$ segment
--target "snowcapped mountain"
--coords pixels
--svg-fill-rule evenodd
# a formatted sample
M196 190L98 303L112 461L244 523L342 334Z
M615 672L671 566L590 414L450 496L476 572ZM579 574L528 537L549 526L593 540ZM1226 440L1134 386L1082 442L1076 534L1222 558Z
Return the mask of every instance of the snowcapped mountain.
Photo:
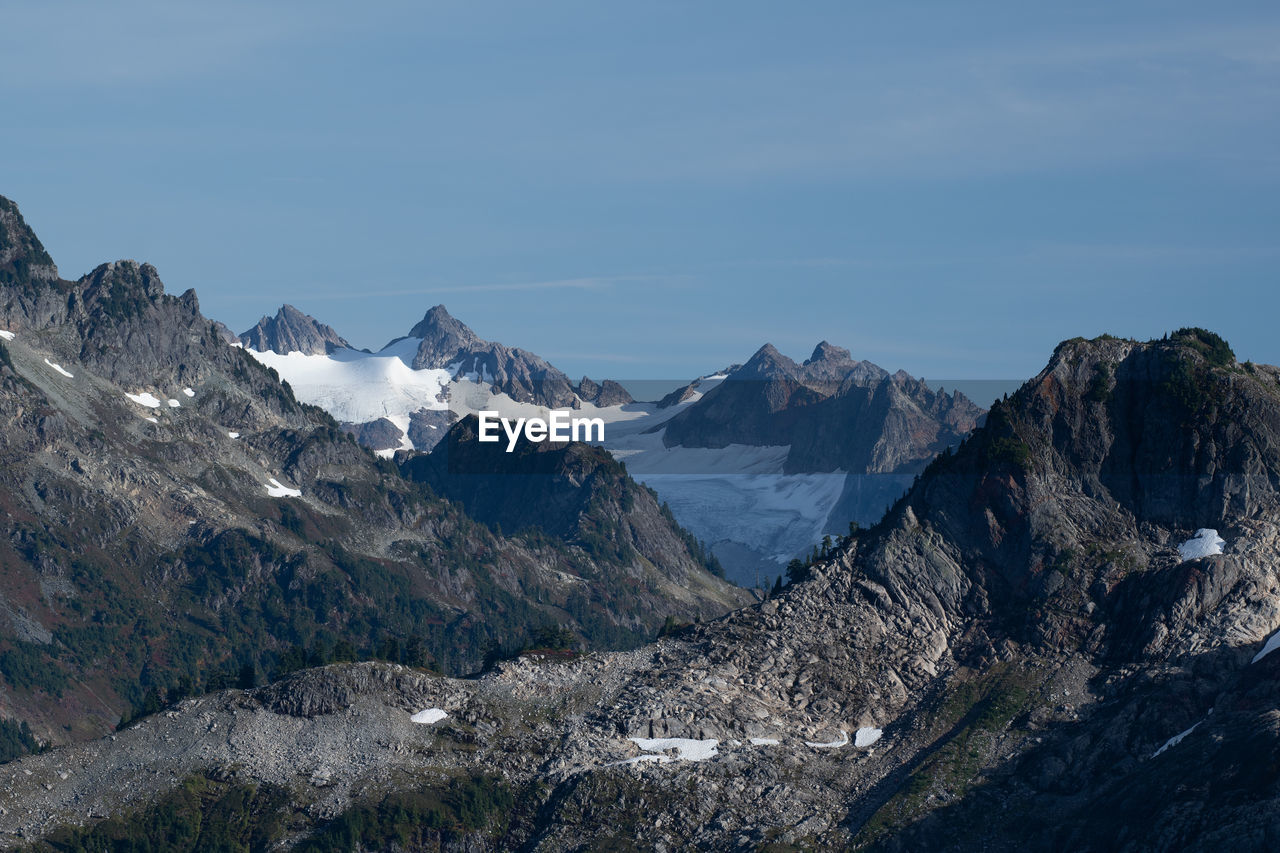
M407 336L392 341L376 353L351 348L332 328L286 305L273 320L264 320L240 338L250 353L288 382L300 400L324 408L368 447L387 457L399 450L430 450L457 417L483 408L524 406L540 411L550 408L580 408L585 405L619 406L633 401L617 382L596 383L586 377L575 386L566 375L533 353L480 339L469 327L452 317L443 305L433 306Z
M791 559L805 554L826 535L847 534L850 521L872 524L934 455L959 442L983 413L962 395L933 392L923 381L852 358L849 351L822 341L801 365L766 344L746 362L693 381L656 403L635 402L618 382L582 379L576 386L559 370L531 352L484 340L440 305L432 308L408 333L375 353L331 346L337 332L294 309L282 308L274 327L293 329L293 337L255 335L245 343L252 355L287 381L299 400L324 408L363 444L388 459L399 450L431 451L454 421L482 410L495 410L507 417L545 417L549 408L570 408L607 422L604 445L633 477L654 489L682 524L713 549L731 579L745 587L772 581ZM311 352L288 349L294 341L311 342Z

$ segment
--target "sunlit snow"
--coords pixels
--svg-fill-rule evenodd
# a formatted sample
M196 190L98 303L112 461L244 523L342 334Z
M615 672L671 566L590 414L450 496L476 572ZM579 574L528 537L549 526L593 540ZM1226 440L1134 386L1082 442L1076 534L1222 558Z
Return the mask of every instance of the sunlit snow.
M0 337L7 341L12 341L16 337L15 333L8 331L4 330L0 330Z
M750 739L751 744L758 746L775 746L780 744L780 740L771 738L754 737Z
M1200 722L1198 722L1186 730L1170 738L1151 756L1153 758L1158 756L1170 748L1177 745L1197 728Z
M1184 561L1222 554L1225 541L1220 537L1216 529L1202 529L1197 530L1192 538L1181 544L1178 548L1181 556Z
M137 395L125 393L125 396L132 401L141 405L151 408L159 408L161 405L161 401L149 392L143 392Z
M272 368L289 384L300 401L322 407L341 422L364 423L391 416L407 417L420 409L443 410L449 408L441 395L451 378L447 370L413 370L410 366L420 341L416 339L405 339L390 345L380 353L372 354L346 349L326 355L311 355L295 352L283 355L270 351L247 350L255 359Z
M144 417L144 419L154 424L158 424L159 422L157 418L150 416Z
M640 738L628 738L644 751L654 753L660 753L673 748L677 750L676 760L697 761L708 760L718 755L718 739L656 738L652 739ZM654 756L660 759L667 756Z
M183 388L183 394L190 398L194 397L195 393L193 389L189 388Z
M167 401L170 408L177 408L181 406L180 402L176 399L171 398Z
M242 435L238 432L233 431L226 433L230 439L238 439Z
M1280 648L1280 631L1276 631L1267 641L1262 649L1252 658L1251 663L1255 663L1278 648Z
M418 724L434 724L446 718L449 715L444 710L437 708L429 708L414 714L411 718L411 722Z
M879 740L883 733L882 729L873 727L863 727L858 729L855 735L854 743L855 747L864 748L870 746Z
M273 497L300 497L302 493L301 490L290 488L283 485L275 478L271 478L266 488L269 495Z
M805 741L805 745L814 748L839 748L849 744L849 737L847 732L841 730L839 739L835 741L821 743Z
M50 367L63 376L69 378L74 378L73 374L64 369L63 367L56 363L51 362L49 359L45 358L44 361Z

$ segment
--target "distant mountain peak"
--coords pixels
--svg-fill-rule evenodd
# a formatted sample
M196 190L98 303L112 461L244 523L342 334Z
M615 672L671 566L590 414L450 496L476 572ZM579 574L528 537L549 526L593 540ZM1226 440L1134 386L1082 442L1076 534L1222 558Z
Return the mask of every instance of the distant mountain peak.
M771 343L766 343L758 349L744 365L732 374L733 379L773 379L782 376L793 376L799 367L794 361L780 352Z
M850 350L833 345L824 339L815 348L810 358L805 362L806 366L815 362L824 361L831 361L848 362L853 360Z
M488 343L473 332L468 326L450 315L444 305L440 304L429 309L422 320L410 330L409 337L422 339L415 361L415 367L443 367L465 354Z
M284 355L294 351L310 355L321 355L352 346L331 327L322 323L291 305L283 304L274 318L262 317L256 326L239 336L246 347L261 352L272 351Z
M452 316L443 304L438 304L428 310L421 321L412 328L409 333L409 337L426 338L436 338L444 336L455 336L460 339L474 342L481 340L469 327Z

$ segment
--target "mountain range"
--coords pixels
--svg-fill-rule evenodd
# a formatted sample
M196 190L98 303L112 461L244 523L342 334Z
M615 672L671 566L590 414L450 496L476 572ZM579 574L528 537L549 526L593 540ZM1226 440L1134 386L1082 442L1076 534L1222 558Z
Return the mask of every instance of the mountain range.
M63 280L11 201L0 208L0 475L0 672L0 718L22 719L41 742L58 743L100 735L141 710L212 684L258 679L328 657L402 659L457 675L478 669L490 658L553 635L579 648L628 647L651 639L669 619L695 622L744 604L750 597L710 572L713 564L649 493L608 460L590 460L600 493L617 499L584 507L574 530L501 530L361 447L323 410L298 402L288 386L202 315L195 294L167 295L154 267L129 261L102 265L76 281ZM549 480L530 483L526 496L533 502Z
M1192 328L1150 343L1108 338L1064 342L1045 367L957 448L936 458L878 524L836 544L770 599L632 651L565 660L536 654L503 664L479 679L451 680L390 663L337 664L299 673L274 685L193 698L108 740L24 759L7 774L0 829L33 837L62 826L56 838L90 840L106 830L75 830L93 814L132 814L117 835L160 824L175 811L203 816L210 827L237 802L238 831L297 841L304 850L345 843L375 849L396 842L459 849L687 849L1080 850L1267 849L1280 826L1275 757L1280 754L1278 642L1277 513L1280 503L1280 368L1237 363L1225 341ZM118 783L121 768L140 765L157 771Z
M569 386L567 406L609 415L606 445L531 443L512 453L477 441L472 403L531 413L564 388L529 355L477 339L444 312L378 354L355 351L291 313L262 324L252 352L201 314L194 292L169 297L151 266L119 261L67 282L9 201L0 199L0 750L0 846L44 850L156 849L435 850L1270 850L1280 838L1280 416L1280 368L1240 361L1222 337L1195 327L1146 341L1105 336L1061 342L1039 374L987 411L823 344L801 365L766 346L746 363L698 379L659 402L598 406ZM853 465L908 482L875 523L851 527L788 566L787 582L753 599L715 576L716 562L663 494L662 480L770 477L778 514L804 507L804 489L826 477L841 500ZM378 418L344 419L298 399L328 386L331 406L371 411L377 398L342 371L385 377L393 417L444 411L432 449L376 454L351 436ZM255 349L283 334L311 352Z
M944 394L901 371L892 374L824 341L799 365L766 344L746 362L691 381L655 403L635 402L618 381L582 379L577 385L544 360L528 352L483 340L438 304L404 337L373 353L342 346L335 330L287 305L239 338L255 357L281 374L301 400L325 408L365 445L387 458L401 450L431 450L455 420L486 408L515 417L544 413L546 408L571 408L608 421L604 446L668 505L679 522L708 544L734 581L747 587L773 581L791 559L807 555L825 536L846 534L850 522L872 524L938 451L957 444L981 420L982 410L959 393Z

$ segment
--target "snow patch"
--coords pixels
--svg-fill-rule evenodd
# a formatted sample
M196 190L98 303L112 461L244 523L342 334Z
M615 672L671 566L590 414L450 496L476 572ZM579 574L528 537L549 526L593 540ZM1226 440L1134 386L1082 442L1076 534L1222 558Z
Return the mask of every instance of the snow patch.
M15 333L8 331L4 330L0 330L0 338L2 338L6 341L12 341L16 337Z
M1280 647L1280 631L1276 631L1267 641L1263 648L1252 658L1251 663L1256 663L1264 657Z
M1155 758L1170 748L1177 745L1197 728L1200 722L1198 722L1184 731L1172 737L1161 746L1151 757Z
M56 363L51 362L48 358L44 358L44 362L58 373L67 378L74 378L73 374L64 369L63 367Z
M1192 538L1181 544L1178 548L1183 561L1198 559L1205 557L1222 554L1225 541L1220 537L1216 529L1202 529L1197 530Z
M194 390L188 387L189 388L184 388L182 393L189 398L194 398L195 394Z
M275 478L271 478L266 488L269 495L273 497L300 497L302 494L301 490L290 488L283 485Z
M854 743L855 747L863 748L868 747L876 742L882 737L883 733L882 729L873 727L863 727L858 729L855 734Z
M846 746L849 742L849 737L847 732L841 730L839 740L823 743L818 743L806 741L804 745L814 748L838 748Z
M230 439L238 439L242 435L238 432L233 431L226 433Z
M411 718L411 722L418 724L422 724L429 725L434 724L448 717L447 711L437 708L429 708L414 714Z
M341 422L364 423L386 417L400 416L406 420L411 413L420 409L447 410L448 405L443 398L451 378L448 371L436 369L413 370L410 365L421 341L410 338L391 345L375 355L345 348L326 355L311 355L295 352L283 355L270 351L247 350L255 359L276 370L282 379L290 384L298 400L323 408Z
M144 419L154 424L158 424L159 423L158 419L152 416L148 416L144 418Z
M151 408L159 408L161 405L161 401L149 392L145 392L136 395L126 393L125 396L130 400L138 404Z
M645 752L660 753L673 748L677 750L676 760L699 761L708 760L718 755L719 740L715 739L658 738L651 739L640 738L628 738ZM655 758L659 760L670 760L668 756L660 755L651 757L645 756L641 758Z
M167 400L169 408L177 408L181 406L180 402L176 399L170 399Z
M780 744L780 740L771 738L754 737L750 739L750 743L757 746L775 746Z

